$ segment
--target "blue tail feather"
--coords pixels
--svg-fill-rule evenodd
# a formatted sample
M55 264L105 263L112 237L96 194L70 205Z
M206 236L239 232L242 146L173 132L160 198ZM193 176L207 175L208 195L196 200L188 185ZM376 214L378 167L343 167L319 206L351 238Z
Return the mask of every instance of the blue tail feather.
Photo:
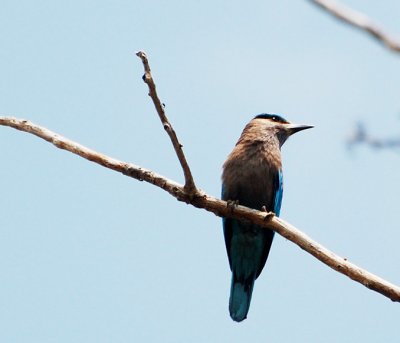
M247 316L249 309L253 290L254 282L254 278L250 278L244 281L238 281L234 274L232 276L231 290L229 302L229 309L231 318L235 321L239 322L244 320Z

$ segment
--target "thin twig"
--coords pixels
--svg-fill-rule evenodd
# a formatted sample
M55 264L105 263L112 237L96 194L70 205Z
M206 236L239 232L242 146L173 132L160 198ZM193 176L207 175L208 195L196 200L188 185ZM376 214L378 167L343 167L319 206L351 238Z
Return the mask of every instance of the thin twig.
M144 67L144 71L143 80L148 86L149 90L149 94L154 104L163 126L170 138L184 173L185 181L185 189L188 194L193 194L197 191L196 187L190 168L188 164L182 148L183 147L178 140L177 136L174 130L165 113L164 105L161 102L157 94L156 90L156 86L153 79L147 55L142 51L135 53L142 61Z
M0 125L7 126L33 134L53 144L57 147L71 152L84 158L138 180L145 181L163 189L178 200L192 205L198 208L202 208L221 217L228 217L248 220L255 224L271 229L291 241L326 265L356 281L396 302L400 302L400 287L393 284L349 262L344 258L338 256L315 241L290 224L270 213L255 210L239 205L232 208L224 201L208 195L200 190L194 195L186 191L185 187L154 172L104 155L81 145L45 128L34 124L26 120L17 119L12 117L0 117Z
M395 52L400 52L400 41L392 36L386 32L378 25L370 20L367 16L360 12L358 12L335 1L331 0L309 0L313 3L326 11L338 19L359 29L370 34L370 35L376 39L389 49Z
M365 126L362 122L358 122L353 131L346 141L348 149L352 149L355 145L364 144L374 149L392 149L392 150L400 148L400 137L390 138L377 138L368 133Z

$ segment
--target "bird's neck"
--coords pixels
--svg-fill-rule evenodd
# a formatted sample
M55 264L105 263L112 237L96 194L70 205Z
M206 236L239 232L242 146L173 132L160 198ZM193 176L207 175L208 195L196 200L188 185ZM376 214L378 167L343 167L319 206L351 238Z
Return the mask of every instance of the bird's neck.
M250 122L245 128L242 133L236 145L245 150L256 150L261 153L270 151L276 153L280 155L280 150L281 144L275 132L272 128L267 129L254 124Z
M281 169L281 155L279 142L276 138L268 137L269 138L262 139L258 138L254 140L249 140L247 139L239 140L235 148L236 153L240 159L244 160L248 160L253 159L263 161L269 165L277 167L277 169Z
M237 143L238 144L242 144L247 146L250 145L261 145L268 146L272 149L276 148L280 149L281 144L277 136L276 130L272 127L266 127L256 122L252 121L245 127Z
M262 165L268 165L270 168L279 170L282 166L281 161L280 143L276 135L270 134L262 134L249 130L245 130L239 139L227 162L231 160L234 164L238 163L247 166L251 165L256 168Z

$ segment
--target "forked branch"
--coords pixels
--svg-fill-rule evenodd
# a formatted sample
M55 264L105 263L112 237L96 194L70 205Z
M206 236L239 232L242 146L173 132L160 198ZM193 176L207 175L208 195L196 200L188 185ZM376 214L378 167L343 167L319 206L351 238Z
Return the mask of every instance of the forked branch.
M120 161L90 149L45 128L28 121L11 117L0 117L0 125L7 126L35 135L51 143L57 147L66 150L105 167L116 171L140 181L145 181L163 189L178 200L192 205L198 208L202 208L219 216L250 221L267 229L271 229L291 241L326 265L371 289L387 297L393 301L400 302L400 287L393 284L351 263L330 251L288 223L270 213L259 211L242 206L229 206L226 202L211 196L197 189L192 176L181 146L176 135L165 114L163 106L157 95L154 81L151 75L148 59L142 51L136 54L141 58L145 69L144 79L149 88L149 93L156 107L159 116L171 140L185 174L185 187L154 172L126 162Z
M330 251L288 223L272 214L255 210L242 206L230 206L225 202L209 195L199 190L194 194L186 191L185 187L154 172L129 163L112 158L83 146L56 133L25 120L8 117L0 117L0 125L12 127L18 130L33 134L53 144L58 148L66 150L105 167L116 171L140 181L145 181L163 189L178 200L192 205L198 208L202 208L221 217L228 217L250 221L256 224L275 231L315 257L320 261L337 271L396 302L400 302L400 288L393 284L351 263Z
M386 138L380 138L374 137L370 134L367 131L364 124L362 122L358 122L355 126L352 133L349 136L347 140L347 145L348 149L352 149L355 145L364 144L374 149L392 149L392 150L396 149L397 151L400 147L400 137Z

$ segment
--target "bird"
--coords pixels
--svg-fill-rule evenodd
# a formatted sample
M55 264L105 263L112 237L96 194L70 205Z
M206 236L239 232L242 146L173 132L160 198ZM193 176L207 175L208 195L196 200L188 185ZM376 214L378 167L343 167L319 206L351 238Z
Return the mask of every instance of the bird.
M282 162L280 149L289 136L297 132L314 127L309 125L302 125L291 123L279 115L264 113L255 116L245 127L236 145L223 164L222 181L222 199L234 206L238 204L257 210L272 212L279 216L282 202L283 188ZM236 322L240 322L247 318L255 280L257 279L262 271L268 257L275 232L252 223L229 218L223 218L223 229L225 242L230 268L232 272L229 303L229 310L231 318Z

